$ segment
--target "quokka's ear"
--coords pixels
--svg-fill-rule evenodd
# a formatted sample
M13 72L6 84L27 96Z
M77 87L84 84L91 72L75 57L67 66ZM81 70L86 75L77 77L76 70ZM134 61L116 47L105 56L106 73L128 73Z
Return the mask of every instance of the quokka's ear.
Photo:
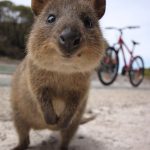
M99 19L101 19L105 13L106 7L106 0L92 0L94 4L94 6L95 8Z
M32 2L31 6L33 11L36 16L40 14L40 13L47 3L47 2L51 0L32 0Z

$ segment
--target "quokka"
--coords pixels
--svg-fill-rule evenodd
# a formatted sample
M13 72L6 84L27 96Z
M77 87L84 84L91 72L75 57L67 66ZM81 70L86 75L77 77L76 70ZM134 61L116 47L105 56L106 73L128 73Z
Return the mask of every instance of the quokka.
M27 148L30 142L29 137L29 133L30 129L42 129L59 130L62 138L60 149L63 150L68 150L68 146L80 123L87 103L90 81L90 76L99 63L102 57L104 49L104 43L103 36L98 23L99 19L101 19L105 12L106 0L32 0L32 9L35 16L35 21L30 34L27 44L27 54L25 58L18 67L14 75L12 85L11 100L13 111L14 124L19 137L19 145L13 150L23 150Z

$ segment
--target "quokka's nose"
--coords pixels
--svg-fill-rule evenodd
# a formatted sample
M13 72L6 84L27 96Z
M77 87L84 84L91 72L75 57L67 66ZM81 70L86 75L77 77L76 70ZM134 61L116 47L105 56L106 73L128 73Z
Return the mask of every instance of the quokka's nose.
M76 49L80 46L81 38L81 33L79 31L69 28L65 28L60 35L59 39L59 43L62 48L63 48L63 52L69 54L70 54L74 53Z

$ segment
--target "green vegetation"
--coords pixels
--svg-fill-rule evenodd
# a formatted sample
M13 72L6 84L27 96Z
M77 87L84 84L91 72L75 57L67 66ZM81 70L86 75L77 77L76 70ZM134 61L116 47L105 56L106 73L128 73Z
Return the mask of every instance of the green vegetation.
M30 29L33 22L33 17L31 9L29 7L21 6L17 6L11 2L6 0L4 1L0 1L0 56L6 56L11 58L20 59L24 57L26 53L25 50L25 44L27 39L27 35L29 34Z
M145 77L146 77L150 78L150 68L146 69L145 70Z
M12 65L0 64L0 74L11 74L15 71L16 67L16 65Z

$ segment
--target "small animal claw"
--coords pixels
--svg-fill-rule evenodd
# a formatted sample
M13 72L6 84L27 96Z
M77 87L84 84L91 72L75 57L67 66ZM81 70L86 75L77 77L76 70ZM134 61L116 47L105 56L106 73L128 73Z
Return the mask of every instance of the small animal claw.
M45 117L45 120L47 124L51 124L52 125L57 124L58 120L58 118L56 114L51 115L51 114L46 113L44 117Z

